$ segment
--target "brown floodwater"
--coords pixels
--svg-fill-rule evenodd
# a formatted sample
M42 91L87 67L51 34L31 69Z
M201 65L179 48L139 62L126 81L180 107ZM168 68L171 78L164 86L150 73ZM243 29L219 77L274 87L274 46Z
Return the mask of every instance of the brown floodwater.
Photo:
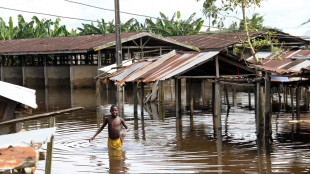
M39 108L34 113L44 113L77 106L85 106L84 110L61 115L56 117L55 125L57 128L54 140L52 167L52 174L103 173L307 173L310 168L310 125L305 123L297 124L290 124L291 114L275 113L272 118L272 142L257 140L254 111L247 108L248 102L247 93L237 92L238 106L234 106L227 113L227 107L223 105L222 122L222 136L216 136L213 124L213 117L211 111L200 106L194 112L193 118L186 112L179 118L175 117L173 99L169 93L165 91L165 116L159 115L155 104L144 110L144 116L140 115L140 106L138 110L138 119L134 119L132 94L131 90L125 93L124 117L130 129L123 142L123 150L109 152L107 146L107 128L102 131L93 142L89 143L88 139L98 130L98 120L102 125L102 116L97 120L96 111L96 89L73 89L50 89L37 91L37 101ZM114 90L104 90L101 94L101 111L103 115L108 115L111 104L116 104ZM48 127L49 119L43 119L23 122L22 127L29 130ZM204 103L199 96L209 98L205 95L196 94L195 104L208 105L210 98ZM45 160L40 160L36 173L44 173L45 167ZM302 113L301 119L309 119L309 114Z

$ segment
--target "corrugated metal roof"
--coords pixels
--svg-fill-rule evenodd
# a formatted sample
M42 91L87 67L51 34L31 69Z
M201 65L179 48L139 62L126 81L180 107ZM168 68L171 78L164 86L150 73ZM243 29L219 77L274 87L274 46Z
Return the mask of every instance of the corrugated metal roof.
M194 35L178 36L168 36L168 37L177 41L180 42L198 47L199 49L204 51L221 50L229 46L239 43L243 42L246 38L246 36L245 32L229 32L225 33L210 33ZM299 37L293 36L283 32L276 30L271 29L269 30L263 30L251 32L250 35L252 37L260 37L264 38L263 35L264 35L271 31L276 33L271 36L278 39L279 43L298 45L304 45L309 44L309 41L303 39Z
M37 54L75 53L85 53L89 51L95 50L95 51L109 47L114 46L115 44L115 36L114 32L109 34L88 35L82 36L60 37L38 38L23 39L11 40L0 41L0 54L5 55L14 55ZM199 48L183 43L174 40L170 38L167 38L150 33L144 32L130 32L128 33L121 33L121 39L123 43L139 38L146 36L152 37L159 40L176 45L191 49L192 50L199 51Z
M219 53L218 51L205 52L201 53L187 53L177 54L173 51L164 55L159 58L154 58L137 62L129 66L122 69L115 73L110 75L109 78L117 82L116 85L122 85L126 82L138 82L142 81L146 83L161 80L165 80L175 76L180 75L208 61L213 57Z
M127 68L123 70L118 74L114 76L113 75L113 79L112 77L111 80L118 81L120 81L127 77L129 75L136 71L137 69L141 69L140 68L145 66L151 63L152 62L140 61L142 62L138 62L132 65L133 66L128 66Z
M2 96L11 100L24 104L33 108L37 108L38 107L36 103L36 91L32 89L16 85L1 81L0 82L0 96Z
M302 69L308 69L310 66L310 60L306 57L310 57L310 50L304 50L298 49L300 50L292 50L287 52L281 56L281 60L277 60L275 56L275 53L273 53L264 58L263 63L263 65L252 65L257 67L259 67L258 68L266 71L275 72L280 75L288 74L295 75L302 73ZM253 59L249 62L253 63ZM303 57L305 58L303 59L299 59Z

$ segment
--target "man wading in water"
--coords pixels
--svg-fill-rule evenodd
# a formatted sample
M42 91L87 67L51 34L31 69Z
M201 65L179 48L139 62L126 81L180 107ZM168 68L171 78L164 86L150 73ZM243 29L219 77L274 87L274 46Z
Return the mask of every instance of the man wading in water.
M89 143L90 142L95 139L95 138L104 128L108 123L108 132L109 136L108 141L108 147L109 149L113 149L122 150L122 140L126 135L126 134L129 130L123 118L119 117L118 114L118 108L116 105L112 105L110 109L110 111L111 115L105 118L103 125L100 127L93 137L89 139ZM126 129L120 136L121 123Z

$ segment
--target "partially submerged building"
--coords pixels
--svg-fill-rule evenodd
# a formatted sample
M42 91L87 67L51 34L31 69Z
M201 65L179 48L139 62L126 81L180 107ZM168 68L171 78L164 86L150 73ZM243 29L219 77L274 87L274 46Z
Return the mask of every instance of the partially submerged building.
M90 35L84 36L60 37L38 38L0 41L1 75L1 80L24 86L48 86L52 87L57 86L66 86L74 88L91 87L95 87L95 82L92 78L97 75L98 68L115 63L115 34ZM199 51L197 47L188 45L171 39L162 37L154 34L143 32L134 32L130 33L121 33L123 56L124 59L136 59L158 55L171 51L173 49L189 51Z

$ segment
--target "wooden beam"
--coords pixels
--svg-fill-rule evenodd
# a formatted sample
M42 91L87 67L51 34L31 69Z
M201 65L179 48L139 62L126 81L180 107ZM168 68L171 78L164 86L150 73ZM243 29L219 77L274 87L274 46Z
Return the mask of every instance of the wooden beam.
M75 108L71 108L57 111L41 114L34 115L25 117L23 118L19 118L5 121L1 122L0 121L0 125L2 125L7 124L20 122L25 121L36 119L42 118L45 117L56 116L60 114L70 112L84 109L84 107L73 107Z
M141 46L143 47L148 43L151 38L149 36L148 40Z

